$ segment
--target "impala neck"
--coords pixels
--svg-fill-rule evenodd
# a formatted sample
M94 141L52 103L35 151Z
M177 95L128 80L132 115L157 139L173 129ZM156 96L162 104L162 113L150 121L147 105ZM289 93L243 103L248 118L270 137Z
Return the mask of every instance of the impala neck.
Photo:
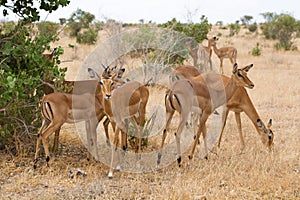
M111 101L110 99L106 99L105 97L103 98L104 104L104 110L106 114L110 117L112 117L112 114Z
M261 134L261 133L259 128L257 124L257 119L261 119L260 118L254 106L247 93L245 91L245 96L246 94L248 98L244 98L244 99L248 99L243 103L245 106L243 106L243 110L252 122L256 129L260 136Z
M225 87L226 98L226 102L228 102L231 98L235 92L238 86L237 85L234 80L233 74Z
M208 49L209 50L210 50L212 45L211 46L211 42L208 42L208 47L207 45Z
M216 44L214 44L213 47L215 53L219 56L220 56L220 51L216 46Z

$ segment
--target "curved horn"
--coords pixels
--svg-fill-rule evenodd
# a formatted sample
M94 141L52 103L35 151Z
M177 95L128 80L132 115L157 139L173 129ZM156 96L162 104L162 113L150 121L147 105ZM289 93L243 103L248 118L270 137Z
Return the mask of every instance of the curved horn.
M110 67L108 66L103 65L105 64L101 64L104 69L106 70L106 69Z

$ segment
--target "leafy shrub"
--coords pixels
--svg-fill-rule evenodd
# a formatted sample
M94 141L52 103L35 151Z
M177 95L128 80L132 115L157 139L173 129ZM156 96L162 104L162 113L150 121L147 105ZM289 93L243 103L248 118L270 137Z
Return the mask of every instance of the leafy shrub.
M229 25L229 29L230 31L229 36L232 37L230 36L238 35L239 32L241 28L238 21L236 23L232 24Z
M274 13L267 13L262 15L267 19L267 22L263 24L261 28L266 39L270 39L277 40L280 42L275 45L275 48L279 50L279 49L290 50L294 49L294 46L292 41L293 33L299 31L299 21L298 21L293 17L287 14L282 14L278 15Z
M59 28L59 24L52 22L41 22L37 24L38 29L40 34L43 35L47 37L52 37L56 35Z
M260 56L262 52L261 48L258 46L260 45L258 41L256 44L256 47L255 47L248 53L254 56Z
M81 44L95 44L97 40L97 32L95 31L91 28L90 28L86 30L82 33L78 33L78 34L76 38L77 42Z
M9 33L14 30L15 26L15 22L11 21L9 22L3 23L0 27L1 27L0 29L3 34L5 34Z
M257 24L255 23L248 25L248 30L253 33L254 32L256 32L257 28Z
M201 15L200 22L198 23L181 23L174 18L166 23L159 25L159 27L168 28L183 34L187 36L187 37L191 37L196 41L199 43L200 43L205 39L206 39L208 33L211 29L212 25L208 23L208 22L207 18L203 15L202 17Z
M55 78L58 80L63 79L66 69L60 69L57 64L48 61L41 53L50 49L49 43L55 40L53 37L47 37L44 35L38 35L33 37L29 34L32 32L33 26L19 22L11 32L4 34L0 34L0 58L1 62L0 75L0 120L0 143L11 141L19 139L11 144L19 145L18 141L25 141L33 135L30 133L37 133L37 129L40 125L40 116L39 103L43 95L42 84L42 80L52 80ZM15 153L21 153L16 150L21 148L15 147ZM63 53L59 49L58 53ZM59 61L57 56L55 61ZM10 140L9 138L15 138Z

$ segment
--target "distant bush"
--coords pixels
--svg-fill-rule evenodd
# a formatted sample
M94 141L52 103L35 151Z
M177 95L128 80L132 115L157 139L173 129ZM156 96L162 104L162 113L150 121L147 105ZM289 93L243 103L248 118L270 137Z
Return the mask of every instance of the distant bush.
M229 25L230 32L229 35L230 37L235 35L239 35L238 34L241 28L239 22L240 21L236 21L236 23L232 24Z
M275 45L276 50L277 49L291 50L295 48L294 47L292 40L293 38L293 34L298 32L299 34L299 21L298 21L293 17L288 14L282 14L278 15L274 13L265 13L261 15L263 15L267 21L261 27L264 35L266 39L271 39L280 41Z
M253 56L260 56L262 54L262 50L261 50L259 42L257 42L256 45L257 46L253 48L249 53L250 54Z
M203 15L202 17L201 15L200 22L198 23L182 23L178 21L174 18L166 23L158 25L158 27L166 28L170 28L173 30L183 34L187 36L187 37L191 37L196 41L199 43L200 43L205 39L206 39L208 33L211 29L212 25L209 23L208 22L207 18Z
M253 33L254 32L258 31L257 30L257 24L255 23L248 25L248 30Z
M97 32L91 28L90 28L86 30L82 33L78 33L76 39L78 43L83 44L95 44L97 40Z
M4 34L11 33L9 32L13 31L16 25L15 22L11 21L9 22L3 23L0 27L0 32Z
M41 22L37 24L38 29L40 34L43 35L47 37L52 37L56 35L59 28L59 24L52 22Z
M94 22L95 17L94 15L88 12L83 11L79 9L76 10L71 16L68 20L68 26L70 30L70 37L76 37L77 42L83 44L95 44L97 40L97 31L102 29L103 28L103 24L97 23L93 25L93 20ZM84 30L83 32L81 31Z
M65 18L59 18L60 24L61 25L62 25L66 23L67 23L67 19Z

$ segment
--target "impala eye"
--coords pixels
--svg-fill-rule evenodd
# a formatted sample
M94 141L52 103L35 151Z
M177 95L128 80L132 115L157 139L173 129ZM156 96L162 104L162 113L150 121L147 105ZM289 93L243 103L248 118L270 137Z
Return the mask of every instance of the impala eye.
M237 77L243 78L243 76L244 75L240 74L239 70L237 74L239 76Z

